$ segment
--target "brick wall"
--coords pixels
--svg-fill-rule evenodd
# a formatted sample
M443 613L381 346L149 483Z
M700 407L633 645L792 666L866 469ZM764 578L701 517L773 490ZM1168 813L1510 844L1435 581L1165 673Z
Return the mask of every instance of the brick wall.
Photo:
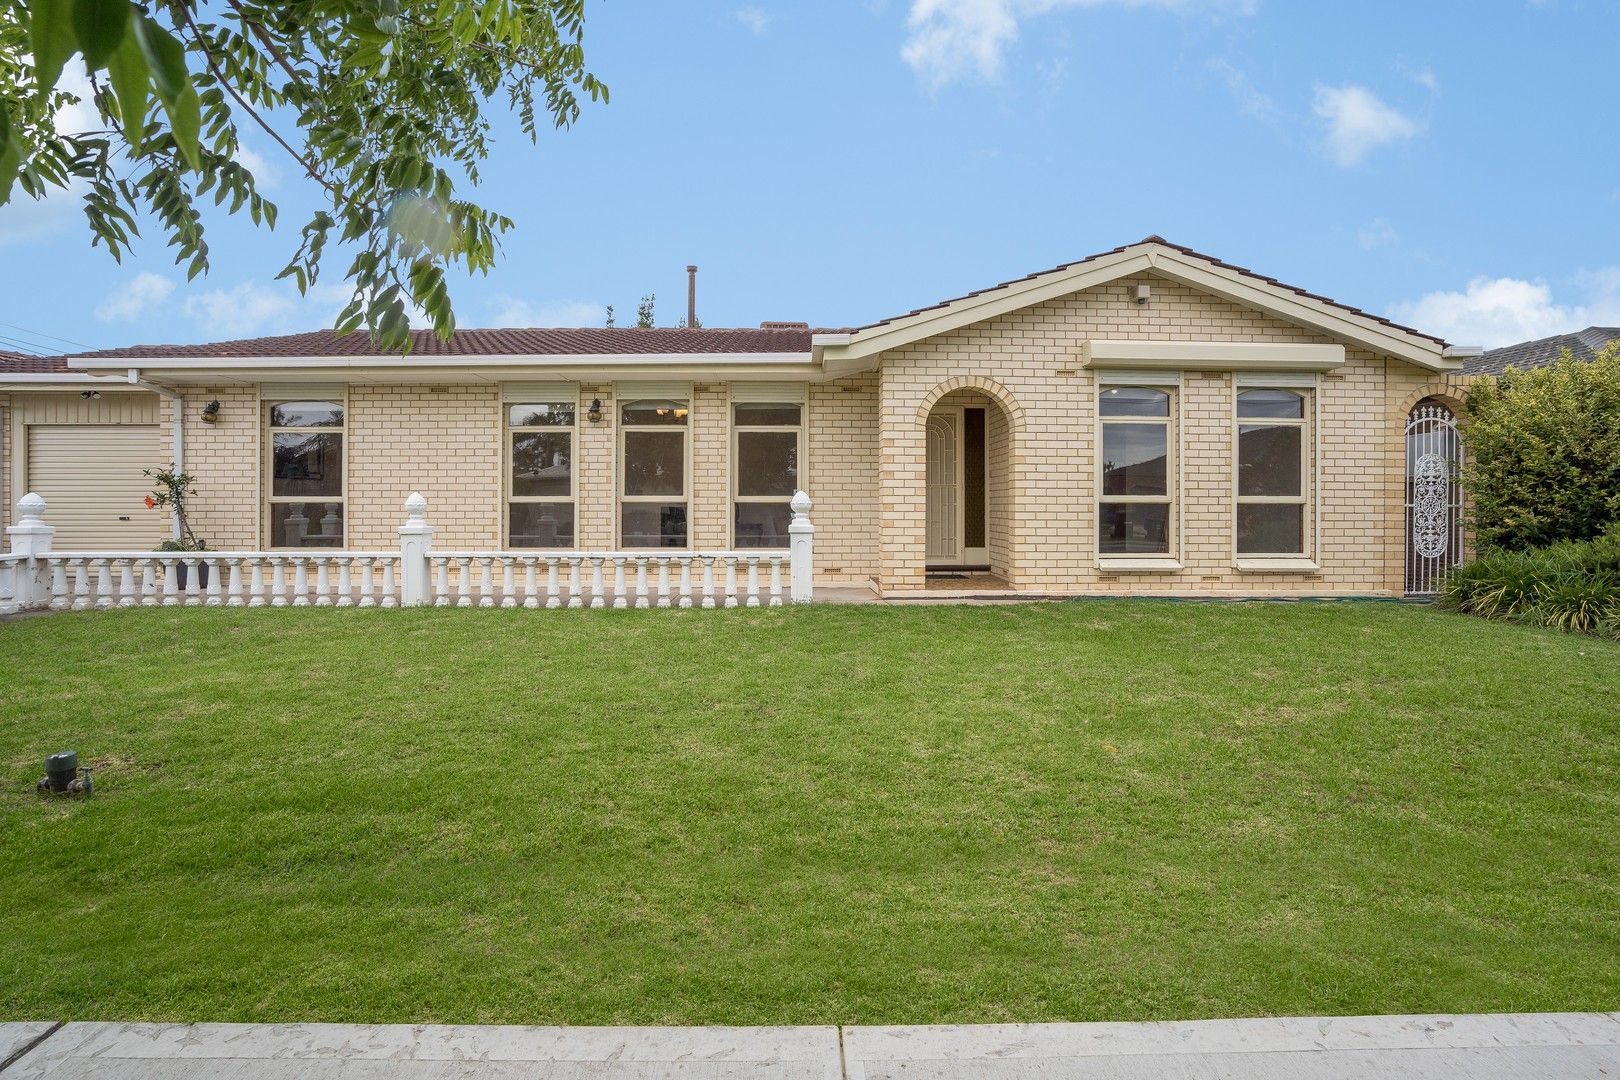
M420 491L428 501L430 521L436 526L434 546L447 549L498 549L502 532L502 424L500 391L496 386L350 386L346 428L348 545L365 549L391 549L398 544L397 528L404 520L403 501L413 491Z
M873 373L810 386L808 409L808 461L806 471L807 490L815 503L810 515L816 527L815 542L817 580L832 583L865 583L878 574L878 451L878 376Z
M186 458L184 470L193 476L196 493L190 502L189 516L193 531L213 549L253 550L261 546L260 521L263 492L263 424L256 387L189 388L182 399ZM174 404L162 398L159 410L166 448ZM203 423L202 412L214 399L222 403L215 424Z

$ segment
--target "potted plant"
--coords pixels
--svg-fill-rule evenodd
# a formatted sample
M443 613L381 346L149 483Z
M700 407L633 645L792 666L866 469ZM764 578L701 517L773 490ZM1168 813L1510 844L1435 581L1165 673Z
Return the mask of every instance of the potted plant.
M157 482L157 489L146 496L144 503L150 509L168 509L179 524L180 538L163 541L156 550L171 552L208 550L206 542L196 536L190 525L188 517L188 499L195 494L194 479L189 473L178 472L172 467L160 470L143 470L143 474ZM183 593L187 589L188 564L181 560L176 562L179 590ZM198 564L198 588L206 588L208 584L208 565Z

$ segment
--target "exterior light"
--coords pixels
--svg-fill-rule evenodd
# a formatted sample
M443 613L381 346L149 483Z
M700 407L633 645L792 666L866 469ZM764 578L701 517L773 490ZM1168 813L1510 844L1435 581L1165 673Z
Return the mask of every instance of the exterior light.
M102 396L99 390L87 390L81 392L81 398L88 400L99 400Z
M592 423L597 423L601 422L603 418L602 403L600 398L593 398L589 406L587 413L587 419Z
M201 414L201 419L204 423L213 424L217 422L221 408L221 402L218 400L213 400L206 405Z

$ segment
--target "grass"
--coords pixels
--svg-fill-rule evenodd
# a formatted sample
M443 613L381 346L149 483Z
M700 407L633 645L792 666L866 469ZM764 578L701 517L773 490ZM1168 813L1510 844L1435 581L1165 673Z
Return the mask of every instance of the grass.
M1197 605L1124 601L1021 606L649 612L143 610L31 618L0 624L0 1018L537 1023L887 1023L1620 1008L1620 645L1393 604ZM97 766L94 800L42 799L31 790L45 754L68 746Z

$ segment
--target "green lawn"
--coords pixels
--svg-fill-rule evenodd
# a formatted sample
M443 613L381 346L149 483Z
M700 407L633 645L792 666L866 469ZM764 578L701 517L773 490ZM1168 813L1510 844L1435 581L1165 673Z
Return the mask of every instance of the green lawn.
M1620 1008L1620 645L1391 604L1203 605L1126 601L1020 606L649 612L151 610L27 618L0 626L0 1018L600 1023L930 1022ZM45 753L69 746L98 766L93 801L42 799L32 791Z

